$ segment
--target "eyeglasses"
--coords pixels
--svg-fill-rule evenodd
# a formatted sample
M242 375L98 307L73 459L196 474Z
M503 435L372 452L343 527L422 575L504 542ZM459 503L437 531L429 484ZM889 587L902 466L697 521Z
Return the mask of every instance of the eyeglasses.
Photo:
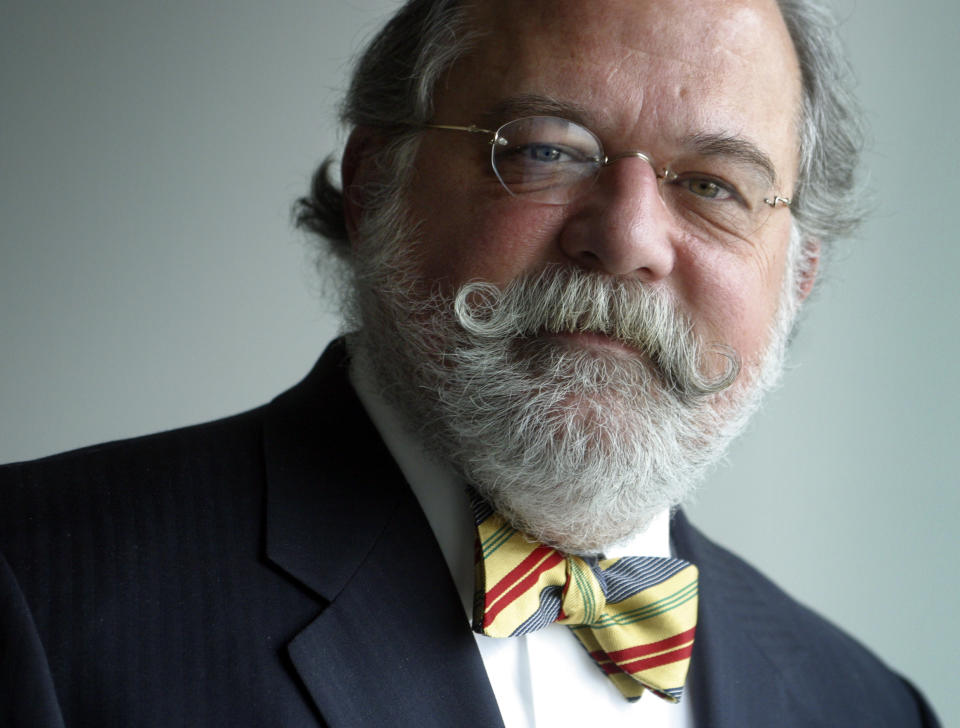
M659 169L649 155L640 151L626 151L608 157L598 137L580 124L559 117L532 116L510 121L494 131L474 126L426 124L427 128L490 134L492 169L502 185L512 195L548 205L565 205L583 197L589 192L603 167L628 158L642 159L654 169L661 199L679 224L695 233L717 239L748 238L760 229L775 209L789 206L792 201L773 191L773 173L768 164L758 161L759 151L745 151L746 144L721 140L711 143L706 151L682 157Z

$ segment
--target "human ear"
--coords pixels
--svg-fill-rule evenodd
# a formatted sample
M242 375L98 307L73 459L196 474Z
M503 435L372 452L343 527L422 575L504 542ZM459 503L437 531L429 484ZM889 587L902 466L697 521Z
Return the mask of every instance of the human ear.
M813 288L818 274L821 248L820 241L815 238L807 238L802 242L801 258L799 264L798 278L796 283L799 300L804 301L810 294Z

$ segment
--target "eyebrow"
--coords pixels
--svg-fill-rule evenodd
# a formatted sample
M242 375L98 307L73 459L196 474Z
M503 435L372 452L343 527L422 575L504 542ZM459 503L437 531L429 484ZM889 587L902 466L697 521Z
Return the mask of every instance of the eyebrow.
M686 138L682 145L691 148L700 154L706 156L720 156L727 157L754 168L768 183L771 187L775 187L778 179L776 169L769 156L754 143L742 137L725 134L699 133Z
M509 120L526 116L546 115L557 116L588 126L589 113L585 108L573 103L562 101L551 97L534 94L523 94L509 97L496 104L483 114L485 118L492 121L502 119Z
M778 178L775 166L769 156L755 143L743 137L724 133L701 132L681 139L680 146L706 157L725 157L752 168L770 187L776 187ZM592 116L588 109L577 104L538 94L522 94L503 99L483 114L484 122L493 125L508 120L525 116L544 115L559 116L581 124L590 129Z

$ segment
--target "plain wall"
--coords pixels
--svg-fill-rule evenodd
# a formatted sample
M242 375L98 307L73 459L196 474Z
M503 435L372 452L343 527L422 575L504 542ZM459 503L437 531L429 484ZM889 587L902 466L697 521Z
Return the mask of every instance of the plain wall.
M332 112L345 83L348 61L390 4L373 0L143 3L2 0L0 38L0 462L30 458L77 446L210 419L262 403L302 377L337 328L333 305L322 297L304 240L290 225L289 210L319 160L343 142ZM694 520L710 534L757 564L790 592L851 631L924 689L947 724L960 723L954 646L960 640L956 519L960 511L957 372L960 247L953 231L956 197L960 4L943 0L910 2L838 0L874 142L867 159L877 210L857 239L842 245L794 345L787 380L689 509Z

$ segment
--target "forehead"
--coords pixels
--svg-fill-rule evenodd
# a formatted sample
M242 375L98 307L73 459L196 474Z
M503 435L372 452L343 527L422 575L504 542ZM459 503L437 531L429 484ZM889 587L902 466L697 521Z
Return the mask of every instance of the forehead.
M597 131L630 141L634 137L665 145L702 133L748 137L783 165L795 160L797 140L795 131L800 99L800 74L790 38L774 0L602 0L530 0L520 3L510 0L495 0L473 6L472 27L479 31L479 40L438 87L436 101L438 119L483 114L513 97L534 96L552 98L569 107L583 109Z

